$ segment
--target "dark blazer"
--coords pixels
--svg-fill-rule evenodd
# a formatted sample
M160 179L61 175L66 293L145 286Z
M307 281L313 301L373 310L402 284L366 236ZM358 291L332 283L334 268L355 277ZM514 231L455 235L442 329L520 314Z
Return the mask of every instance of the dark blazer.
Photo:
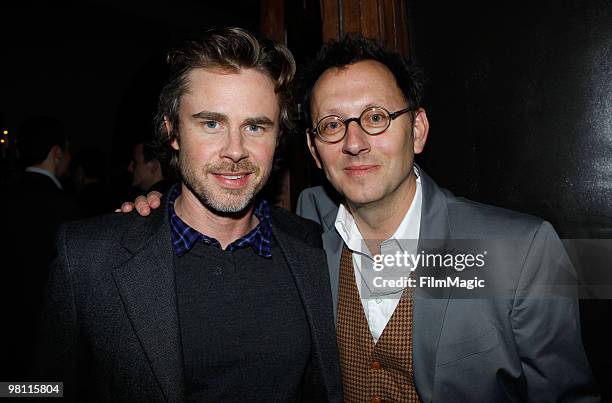
M184 373L173 269L173 254L166 208L159 208L146 218L134 213L109 215L64 225L61 229L58 244L58 256L51 273L43 320L39 373L47 379L65 380L65 394L77 401L124 402L184 402ZM336 345L331 296L324 252L321 248L320 229L317 225L278 208L272 208L273 233L287 262L302 300L310 328L312 345L310 365L304 380L305 401L341 402L341 384ZM256 397L245 396L245 400L256 400Z
M591 371L581 341L578 302L571 294L543 298L535 286L547 286L553 284L576 284L576 275L552 226L538 218L458 198L438 186L421 169L422 208L418 251L428 248L433 243L444 246L462 240L494 240L500 247L488 255L486 268L489 272L487 287L500 291L499 295L474 298L455 297L449 287L436 292L421 288L415 290L412 343L414 379L417 391L422 402L496 402L517 401L540 402L596 402L600 399L594 388ZM340 258L343 242L334 227L338 206L322 187L306 189L300 196L297 209L298 214L322 224L322 238L328 261L335 312L337 306Z

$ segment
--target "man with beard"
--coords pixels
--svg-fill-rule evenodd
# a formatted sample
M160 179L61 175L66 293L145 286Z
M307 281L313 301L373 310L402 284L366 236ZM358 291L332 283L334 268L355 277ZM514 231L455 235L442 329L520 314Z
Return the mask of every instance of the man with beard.
M308 146L315 161L339 196L335 198L321 186L304 190L298 202L298 214L321 223L331 283L345 402L354 402L487 402L510 401L545 402L599 402L581 340L577 300L575 294L576 275L552 226L538 218L458 198L438 187L424 171L414 164L414 155L423 152L430 125L421 104L422 84L418 71L401 57L364 38L346 38L324 46L304 78L305 94L303 105L309 112ZM486 289L470 293L456 288L421 286L420 278L440 280L451 274L439 267L418 266L410 276L418 285L377 287L373 262L403 254L423 256L450 253L461 256L461 247L481 253L480 244L490 248L482 269L466 271L487 278ZM137 200L137 208L143 212L147 199Z
M51 274L42 335L40 375L45 379L65 381L64 395L76 401L134 402L139 401L342 401L329 280L318 225L271 206L256 196L270 175L277 146L288 126L288 92L295 70L295 62L287 48L267 40L259 40L240 28L210 30L202 41L190 42L167 56L172 75L161 92L156 120L160 144L167 147L172 166L177 168L181 181L150 219L135 214L106 216L64 226L59 234L58 255Z

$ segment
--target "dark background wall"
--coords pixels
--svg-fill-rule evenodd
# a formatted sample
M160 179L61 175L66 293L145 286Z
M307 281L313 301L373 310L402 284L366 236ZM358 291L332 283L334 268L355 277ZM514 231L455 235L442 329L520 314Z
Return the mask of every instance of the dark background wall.
M428 146L420 161L442 185L462 195L549 218L564 236L585 237L610 237L612 230L612 206L608 201L612 195L612 6L609 0L556 0L488 2L443 2L412 0L408 2L412 54L424 68L429 80L425 103L432 126ZM27 114L46 113L61 118L67 124L74 147L99 146L116 158L125 153L120 146L148 131L163 73L163 53L170 44L215 25L238 24L258 32L259 2L254 0L234 2L128 2L93 0L82 2L21 1L17 6L4 2L0 7L0 45L3 53L0 65L0 126L14 129ZM287 18L289 43L299 61L313 54L320 42L314 14L307 16L290 1Z
M612 238L612 80L612 2L603 0L477 1L451 2L412 0L408 9L413 57L423 66L429 81L426 91L425 105L431 126L427 147L418 160L438 183L456 193L473 199L539 216L549 220L563 238ZM612 314L610 299L591 297L581 301L583 340L597 379L607 401L612 401L612 360L611 333L608 329ZM598 268L584 264L584 275L598 281L592 270L612 271L608 262Z
M612 237L612 81L612 2L603 0L475 1L445 3L415 0L411 8L414 57L421 63L430 79L425 102L431 125L431 134L426 151L421 161L441 183L456 192L482 201L531 213L551 220L565 237Z

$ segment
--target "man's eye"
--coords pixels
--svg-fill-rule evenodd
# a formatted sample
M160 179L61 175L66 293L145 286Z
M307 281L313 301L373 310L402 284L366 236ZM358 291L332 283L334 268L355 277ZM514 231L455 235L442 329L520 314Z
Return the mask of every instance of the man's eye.
M249 134L250 135L258 135L256 136L263 135L265 132L265 128L261 126L254 124L249 124L244 127L245 132Z
M370 125L378 127L384 126L388 121L387 116L381 113L373 113L370 115L368 115L363 123L367 125Z
M383 114L379 113L373 113L373 114L369 116L368 120L372 123L380 123L384 121L385 121L385 117Z
M219 127L219 123L215 121L206 121L205 123L205 127L209 129L218 129Z
M326 124L325 123L324 130L336 130L340 127L340 123L337 121L331 121Z

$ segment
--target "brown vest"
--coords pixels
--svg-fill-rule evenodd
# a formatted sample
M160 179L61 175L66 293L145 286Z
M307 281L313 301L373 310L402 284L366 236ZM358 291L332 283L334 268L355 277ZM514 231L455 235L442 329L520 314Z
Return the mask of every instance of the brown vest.
M339 294L337 326L337 336L342 372L344 397L346 402L420 402L413 380L412 359L412 293L407 288L378 342L374 344L363 309L355 279L351 252L344 245L342 253L339 280Z

